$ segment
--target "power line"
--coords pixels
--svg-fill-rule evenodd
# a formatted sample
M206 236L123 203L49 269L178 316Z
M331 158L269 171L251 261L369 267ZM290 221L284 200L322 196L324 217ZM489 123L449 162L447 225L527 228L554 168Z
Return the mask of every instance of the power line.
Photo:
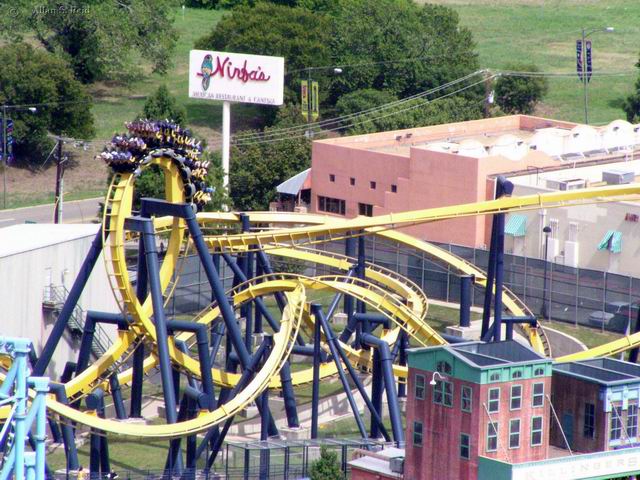
M288 134L297 131L305 131L312 127L321 127L337 123L359 116L390 108L431 94L462 82L477 75L484 73L484 70L479 70L432 89L381 105L350 114L309 124L300 125L273 130L266 132L240 134L233 137L238 140L251 139L263 139Z
M362 118L351 123L333 128L323 130L322 133L327 133L348 128L356 125L370 123L380 119L384 118L427 105L462 92L480 84L495 77L495 75L492 76L445 94L432 100L426 100L423 102L408 107L371 118ZM248 142L239 142L234 145L242 146L271 143L283 141L288 139L305 137L304 133L303 135L288 135L278 138Z

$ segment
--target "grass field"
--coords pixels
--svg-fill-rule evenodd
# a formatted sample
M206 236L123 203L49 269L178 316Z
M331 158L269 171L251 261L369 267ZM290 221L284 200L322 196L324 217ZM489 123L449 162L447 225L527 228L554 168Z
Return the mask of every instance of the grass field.
M430 2L448 5L459 12L461 23L473 32L482 67L497 70L517 61L535 63L542 71L570 73L569 77L549 79L549 93L537 113L544 116L566 120L582 122L584 118L582 86L576 75L575 42L581 35L581 28L600 28L611 26L615 28L614 33L596 33L589 37L593 43L593 58L594 74L588 87L589 122L593 124L603 124L618 118L625 118L620 106L622 99L632 91L638 70L634 67L640 52L640 28L637 21L640 16L640 2L634 0L430 0ZM603 72L626 72L618 76L597 76Z

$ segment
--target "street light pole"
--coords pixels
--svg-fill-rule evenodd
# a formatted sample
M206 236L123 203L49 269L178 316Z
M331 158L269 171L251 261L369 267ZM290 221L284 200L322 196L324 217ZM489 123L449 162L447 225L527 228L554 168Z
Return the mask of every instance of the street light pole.
M542 304L541 313L543 317L548 320L549 314L547 307L546 301L547 293L547 276L548 254L548 250L549 234L551 231L551 227L546 225L543 229L545 236L544 261L543 285L542 300Z
M588 81L587 74L587 59L586 38L594 33L602 32L609 33L614 31L614 27L599 28L588 31L583 27L581 30L582 34L581 46L582 46L581 58L582 62L582 75L584 102L584 123L588 125L588 90L587 85Z

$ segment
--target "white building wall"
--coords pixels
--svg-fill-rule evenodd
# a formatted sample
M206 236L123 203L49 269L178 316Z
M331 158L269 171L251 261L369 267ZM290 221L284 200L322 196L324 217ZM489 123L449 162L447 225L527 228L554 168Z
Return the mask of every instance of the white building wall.
M517 254L522 250L525 256L536 258L543 258L544 236L541 229L546 225L558 225L550 235L549 258L559 264L640 277L640 223L626 220L628 214L640 216L640 205L628 202L605 203L520 212L518 213L527 216L526 235L524 239L515 239L507 235L505 242L505 251ZM608 230L616 230L622 232L622 252L617 255L606 250L597 250L598 245ZM548 192L546 188L531 186L515 185L514 195L519 196Z
M22 252L10 254L0 258L0 295L2 335L31 338L39 355L53 326L56 317L42 310L45 287L50 283L57 286L64 284L70 290L89 249L98 226L96 224L94 232L79 238ZM79 303L83 310L95 310L107 312L117 312L118 308L108 281L102 255L96 264ZM49 374L60 374L66 362L70 360L75 361L80 339L73 340L67 331L52 360ZM115 327L104 326L113 338L115 334Z

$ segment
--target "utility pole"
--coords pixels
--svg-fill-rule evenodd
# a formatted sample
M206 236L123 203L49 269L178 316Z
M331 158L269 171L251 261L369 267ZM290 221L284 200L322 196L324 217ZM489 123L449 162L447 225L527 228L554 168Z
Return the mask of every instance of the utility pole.
M61 137L57 137L57 150L56 173L55 200L54 221L55 224L62 223L63 203L63 176L64 172L62 152L63 139Z
M2 148L3 162L3 209L6 209L6 186L7 164L7 126L6 109L6 105L2 105L2 138L3 144Z

